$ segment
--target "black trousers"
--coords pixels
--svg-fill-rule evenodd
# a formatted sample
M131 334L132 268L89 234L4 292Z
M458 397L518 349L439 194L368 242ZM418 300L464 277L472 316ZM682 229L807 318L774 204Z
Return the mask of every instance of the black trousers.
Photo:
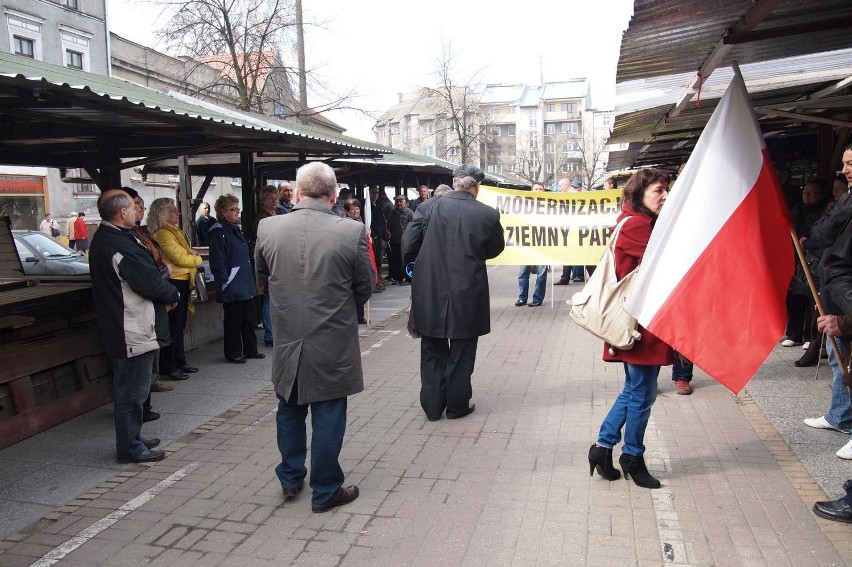
M254 356L258 354L256 331L257 323L255 298L246 301L223 302L224 318L224 354L227 359L236 359L242 356Z
M421 336L421 383L420 402L428 419L438 420L446 407L447 417L455 417L461 415L467 410L472 394L471 377L474 370L478 337L469 339L448 339Z
M392 242L388 244L388 265L389 277L393 280L400 282L406 279L403 271L401 249L401 243L396 243Z
M383 241L381 237L373 237L373 250L376 261L377 274L380 278L381 276L383 261Z
M188 303L190 292L190 282L186 280L179 280L169 279L168 281L177 288L180 293L180 298L176 307L168 312L170 338L171 344L161 348L160 354L159 373L168 374L187 364L184 346L184 331L188 316Z

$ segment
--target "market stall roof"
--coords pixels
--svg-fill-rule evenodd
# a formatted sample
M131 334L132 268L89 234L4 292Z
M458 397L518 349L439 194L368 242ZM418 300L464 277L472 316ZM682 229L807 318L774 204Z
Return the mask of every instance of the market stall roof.
M163 93L122 79L105 77L0 52L0 122L3 132L0 144L3 162L9 164L67 167L82 167L108 154L118 159L161 157L214 152L269 151L317 155L378 155L383 152L372 144L344 136L336 136L298 124L286 123L270 118L257 119L248 114L200 103L195 99Z
M616 82L690 72L694 74L706 64L712 55L717 60L714 66L728 66L735 60L742 64L852 47L852 2L846 0L668 0L635 0L632 20L622 39Z
M609 170L646 165L677 165L691 149L733 76L732 62L738 62L765 135L792 136L815 132L817 123L843 127L852 126L847 115L852 109L849 95L852 72L852 4L846 0L724 0L717 2L699 2L692 0L672 0L664 2L637 0L629 28L624 35L617 74L617 109L611 143L640 142L621 152L610 153Z
M355 174L363 175L372 183L387 185L394 185L401 181L403 186L413 187L422 184L418 179L430 177L448 185L452 185L452 172L460 165L439 158L417 154L397 149L386 148L394 153L377 158L335 158L332 162L332 166L347 165L338 177L343 181ZM484 184L494 186L517 188L528 188L530 184L487 172Z

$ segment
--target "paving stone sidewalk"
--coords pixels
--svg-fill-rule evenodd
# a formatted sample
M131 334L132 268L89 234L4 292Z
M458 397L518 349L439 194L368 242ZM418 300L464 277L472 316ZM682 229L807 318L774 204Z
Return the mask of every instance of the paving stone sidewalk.
M600 361L602 344L570 323L564 301L578 286L555 288L556 307L516 307L516 268L492 268L492 333L480 339L474 386L475 413L461 420L428 422L419 407L419 343L404 336L405 317L396 315L362 339L366 391L351 398L342 461L348 484L360 485L361 498L327 514L311 513L309 491L284 503L273 469L279 460L275 438L275 398L268 388L170 447L169 458L151 466L137 466L72 502L48 522L2 543L0 566L49 565L253 566L257 565L400 566L582 565L597 566L842 566L852 561L852 527L816 519L809 507L824 494L749 395L735 396L699 372L692 397L674 395L668 369L660 375L660 392L646 436L648 466L664 483L660 490L641 489L623 480L608 482L588 475L587 450L624 377L619 366Z

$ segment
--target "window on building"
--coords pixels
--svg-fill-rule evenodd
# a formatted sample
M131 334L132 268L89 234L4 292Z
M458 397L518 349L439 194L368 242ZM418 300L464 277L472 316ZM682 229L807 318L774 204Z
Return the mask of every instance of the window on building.
M601 121L603 126L610 126L612 122L611 123L611 118L613 118L609 115L603 115Z
M513 124L507 126L507 135L510 136L515 136L516 134L516 126Z
M15 54L31 58L35 58L35 40L18 36L13 36L14 50Z
M513 106L509 106L507 112L509 114L514 114L515 112L515 107Z
M564 152L575 151L579 150L579 145L574 141L569 141L562 144L562 148L561 151Z
M435 150L434 146L425 146L423 149L423 155L427 156L432 157L435 155Z
M537 116L535 113L531 113L529 117L529 126L532 127L536 127L537 125Z
M74 194L86 194L97 193L96 184L83 182L84 183L73 183L72 185ZM65 173L65 178L78 179L87 179L89 176L85 169L81 168L74 168L72 169L67 169Z
M577 113L578 108L577 103L561 103L561 111L573 114Z
M517 165L513 163L510 167L510 171L512 174L516 174L517 172Z
M62 0L62 4L65 6L74 10L79 10L78 1L79 0Z
M516 146L514 145L510 145L512 146L507 146L506 150L507 156L508 156L512 157L516 155Z
M545 124L545 133L548 134L555 134L556 130L556 124L552 123L549 123Z
M79 52L71 50L66 50L66 67L82 70L83 68L83 54Z
M287 117L291 113L287 106L279 102L273 101L273 115L278 118L283 118Z
M565 122L561 124L562 133L579 133L580 129L579 122Z
M502 134L502 130L501 126L497 125L499 126L492 126L490 130L491 130L491 134L495 137L500 137Z
M564 163L561 169L563 173L574 172L580 170L579 162L571 160Z
M458 146L453 146L448 149L448 155L453 157L457 157L461 155L461 148Z
M425 123L421 123L421 134L424 135L430 135L434 133L434 123L432 122L423 122Z
M555 104L553 103L547 103L546 106L546 110L547 112L551 112L555 111Z
M554 152L554 144L550 143L549 143L545 145L545 153L548 154L553 154Z
M497 175L502 174L502 165L488 165L487 168L488 173L499 174Z
M553 163L549 162L545 164L545 169L546 173L551 174L553 173Z

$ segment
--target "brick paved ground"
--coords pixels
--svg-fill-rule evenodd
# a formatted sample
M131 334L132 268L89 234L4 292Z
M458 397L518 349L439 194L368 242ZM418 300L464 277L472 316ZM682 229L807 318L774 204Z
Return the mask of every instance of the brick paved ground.
M64 551L60 565L243 566L555 565L840 566L852 561L852 527L815 519L808 508L824 495L748 396L735 397L706 377L698 376L693 397L672 395L669 370L660 375L661 390L646 437L648 466L663 482L662 490L645 490L623 480L611 483L588 475L586 455L604 415L620 387L621 369L600 362L601 344L569 323L563 301L576 287L556 288L557 308L515 308L515 268L492 270L493 333L481 339L474 381L475 413L461 420L428 423L417 404L419 343L404 336L404 318L395 317L362 340L367 391L350 399L349 421L342 459L348 482L361 486L358 501L326 514L311 513L309 492L283 504L273 468L277 461L274 422L275 402L269 391L252 398L177 444L166 461L127 472L69 504L53 523L3 543L0 566L29 565L47 555L38 565L48 565Z

